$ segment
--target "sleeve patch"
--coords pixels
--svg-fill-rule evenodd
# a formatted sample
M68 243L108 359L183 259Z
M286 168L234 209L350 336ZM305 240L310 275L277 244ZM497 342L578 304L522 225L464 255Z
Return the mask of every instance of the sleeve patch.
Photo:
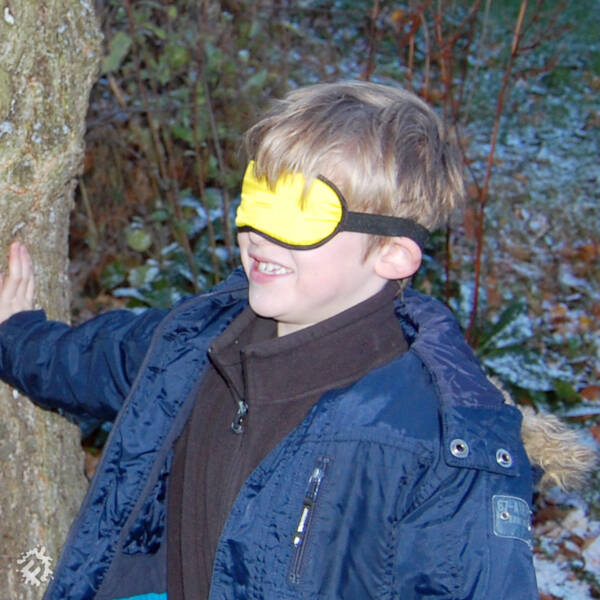
M521 498L512 496L500 495L494 495L492 499L493 513L493 534L499 537L518 539L524 542L531 548L533 540L533 533L531 521L532 513L527 502Z

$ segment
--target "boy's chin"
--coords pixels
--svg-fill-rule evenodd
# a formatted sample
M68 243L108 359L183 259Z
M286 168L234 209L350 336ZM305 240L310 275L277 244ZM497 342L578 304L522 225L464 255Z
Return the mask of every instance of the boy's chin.
M270 318L275 319L276 315L275 311L271 308L265 302L258 299L253 299L252 294L250 294L249 301L249 305L250 307L256 315L262 318Z

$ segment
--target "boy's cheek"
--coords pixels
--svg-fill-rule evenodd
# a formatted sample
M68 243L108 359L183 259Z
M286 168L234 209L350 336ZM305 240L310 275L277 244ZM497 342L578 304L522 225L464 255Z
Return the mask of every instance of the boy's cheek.
M248 249L248 232L242 232L237 234L237 241L240 252L240 256L243 268L247 277L249 277L249 260L247 251Z

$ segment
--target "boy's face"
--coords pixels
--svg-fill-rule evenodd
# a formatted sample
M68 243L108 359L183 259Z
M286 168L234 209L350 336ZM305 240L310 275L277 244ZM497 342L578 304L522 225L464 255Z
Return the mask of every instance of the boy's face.
M374 266L378 256L377 250L370 253L366 260L364 258L368 236L352 232L341 232L319 247L307 250L293 250L274 243L252 231L238 233L238 239L243 267L249 280L249 301L252 308L259 316L275 319L278 323L278 336L285 335L327 319L367 299L382 289L387 280L376 273Z

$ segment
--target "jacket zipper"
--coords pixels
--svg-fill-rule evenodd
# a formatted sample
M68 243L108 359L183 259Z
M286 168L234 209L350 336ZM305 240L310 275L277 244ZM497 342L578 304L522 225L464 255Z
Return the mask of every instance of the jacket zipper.
M310 528L313 518L317 500L330 458L324 456L320 456L317 461L313 470L309 478L298 523L292 539L293 552L289 577L291 583L296 584L300 583L301 570L306 549Z

